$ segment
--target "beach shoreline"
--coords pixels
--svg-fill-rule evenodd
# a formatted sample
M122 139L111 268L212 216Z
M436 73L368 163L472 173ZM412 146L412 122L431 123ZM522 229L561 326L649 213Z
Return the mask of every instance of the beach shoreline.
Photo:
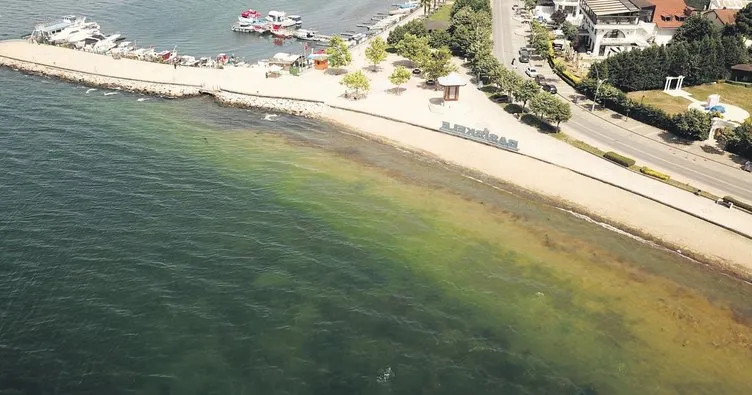
M504 112L473 87L463 87L463 101L447 106L430 104L442 92L424 87L419 79L413 79L400 96L389 93L390 86L385 77L401 60L393 55L388 59L392 64L375 73L365 59L362 47L354 48L352 69L363 69L372 81L372 92L367 99L354 101L344 98L338 76L311 70L300 77L264 78L263 68L228 67L224 69L175 68L169 65L106 56L13 40L0 42L0 66L67 80L76 83L172 97L192 97L208 93L221 105L267 110L332 121L357 131L368 138L405 148L528 190L578 212L638 235L650 235L649 239L727 271L745 279L752 279L752 239L752 225L746 215L618 167L537 132ZM519 154L441 133L438 128L444 121L492 131L520 143Z
M500 153L508 164L548 168L543 177L519 177L520 173L496 172L469 166L452 159L447 151L442 156L435 149L416 146L409 143L392 133L383 133L396 128L417 134L433 132L408 125L398 125L393 121L332 108L321 119L337 127L344 133L354 133L360 136L424 158L428 158L461 173L467 178L505 193L520 192L553 207L588 217L597 223L611 226L621 231L653 243L688 260L748 283L752 283L752 266L748 259L752 251L752 239L722 228L705 220L680 211L661 203L635 194L629 191L548 163L530 157L509 152ZM604 206L595 202L605 197L628 201L646 211L645 216L631 216L632 210L620 213L618 209L604 210ZM556 180L565 177L574 190L582 188L598 193L592 194L595 199L583 200L574 194L566 194L566 188L556 187ZM667 219L683 223L680 228L669 226ZM353 118L367 118L357 121ZM467 140L467 144L477 144ZM712 241L706 244L703 240Z

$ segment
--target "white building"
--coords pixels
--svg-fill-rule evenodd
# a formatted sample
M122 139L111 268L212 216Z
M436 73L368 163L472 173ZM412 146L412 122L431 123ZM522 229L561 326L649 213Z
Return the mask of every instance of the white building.
M577 26L581 23L582 17L579 5L579 0L538 0L537 4L534 10L534 17L542 20L551 21L550 17L555 11L560 10L567 13L567 21Z
M721 9L738 10L743 8L752 1L752 0L711 0L708 7L708 10Z
M652 44L662 45L670 41L678 27L681 26L691 12L683 0L580 0L580 8L583 16L581 28L581 34L585 39L591 54L598 57L631 50L635 48L644 48Z

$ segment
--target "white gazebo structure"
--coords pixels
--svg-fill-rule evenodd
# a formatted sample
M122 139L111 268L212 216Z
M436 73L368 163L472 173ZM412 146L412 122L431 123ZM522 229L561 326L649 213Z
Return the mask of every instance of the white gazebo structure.
M460 75L455 72L452 72L446 76L438 78L438 82L444 89L444 95L443 97L444 101L457 101L459 98L459 87L467 85L467 81L463 79Z
M674 77L666 77L666 80L663 91L666 93L671 94L671 91L678 92L682 90L683 84L683 83L685 76L681 75L680 76ZM671 87L673 81L676 81L676 84L674 88Z

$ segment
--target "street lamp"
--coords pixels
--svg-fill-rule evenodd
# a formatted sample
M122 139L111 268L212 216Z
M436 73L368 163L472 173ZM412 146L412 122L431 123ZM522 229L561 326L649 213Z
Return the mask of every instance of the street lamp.
M594 96L593 103L591 107L591 112L594 111L597 99L597 96L600 88L602 84L608 81L608 79L602 79L604 80L598 79L596 89Z

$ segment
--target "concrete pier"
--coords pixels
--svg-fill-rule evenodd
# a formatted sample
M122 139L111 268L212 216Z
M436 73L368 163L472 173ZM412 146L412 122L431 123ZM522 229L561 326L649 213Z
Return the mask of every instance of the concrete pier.
M230 105L259 108L306 116L318 116L324 109L325 89L316 89L318 79L330 81L320 73L310 73L302 77L287 76L277 79L266 78L264 69L260 67L241 67L227 66L222 69L174 66L167 64L120 58L48 45L34 44L24 40L0 41L0 65L31 73L46 75L87 85L122 89L147 94L174 97L185 97L209 94Z

